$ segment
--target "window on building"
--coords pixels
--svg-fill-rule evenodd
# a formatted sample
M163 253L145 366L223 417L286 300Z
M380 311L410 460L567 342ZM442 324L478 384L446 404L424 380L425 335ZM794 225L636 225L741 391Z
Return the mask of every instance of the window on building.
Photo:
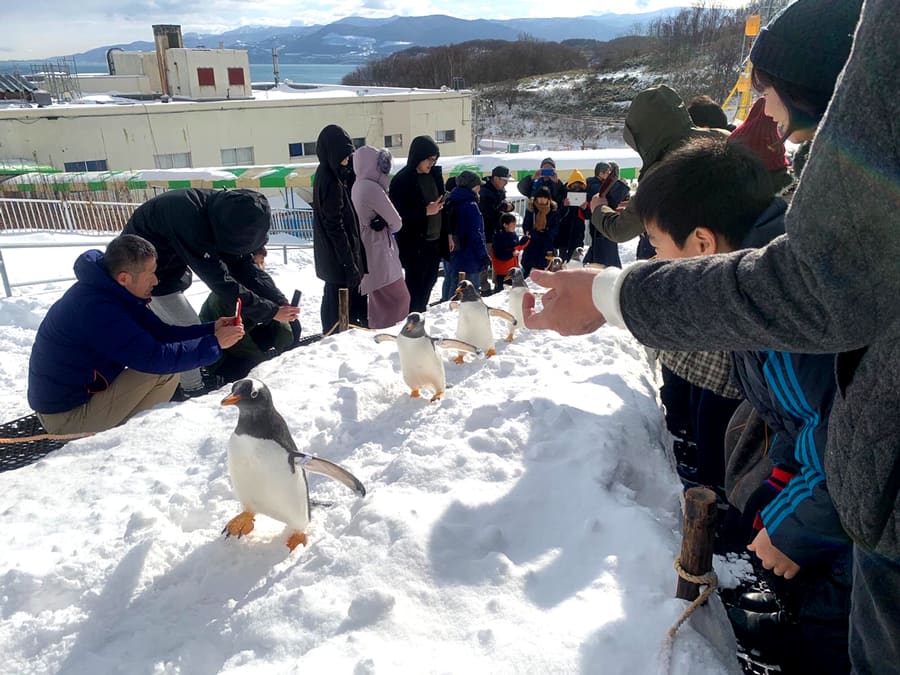
M192 168L192 157L190 152L185 153L174 153L154 155L155 168L159 169Z
M366 141L365 137L360 137L356 138L352 138L352 142L355 150L366 145Z
M198 67L197 72L199 84L201 86L215 86L215 77L213 68L203 67Z
M245 77L243 68L227 68L228 78L228 84L232 86L245 86Z
M289 152L289 157L294 158L308 156L316 156L316 141L311 142L296 142L288 144Z
M386 135L384 138L384 148L395 148L402 147L403 143L403 138L402 134L395 134L391 135Z
M223 166L242 166L254 164L254 156L253 147L227 148L221 149L221 158Z
M98 171L107 171L108 169L107 160L87 160L89 161L65 162L64 165L64 171L69 172Z
M447 130L437 130L435 134L435 139L437 143L450 143L455 142L455 129L451 129Z

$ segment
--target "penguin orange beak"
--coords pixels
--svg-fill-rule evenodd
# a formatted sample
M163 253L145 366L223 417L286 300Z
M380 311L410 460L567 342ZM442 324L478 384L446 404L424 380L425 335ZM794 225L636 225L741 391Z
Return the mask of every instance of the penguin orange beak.
M236 394L230 394L221 401L221 405L223 406L236 404L238 401L242 400L242 397Z

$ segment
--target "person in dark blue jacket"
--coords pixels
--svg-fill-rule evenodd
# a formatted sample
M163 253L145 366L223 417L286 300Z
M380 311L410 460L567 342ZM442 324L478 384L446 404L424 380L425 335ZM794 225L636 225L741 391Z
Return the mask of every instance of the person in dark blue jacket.
M850 592L851 541L843 529L825 482L824 459L829 417L836 391L833 354L808 354L771 351L732 351L733 375L739 389L775 434L766 452L775 469L748 500L744 510L745 522L754 522L749 549L757 555L764 567L792 582L783 586L798 598L799 630L795 652L785 656L803 672L848 673L850 669L847 647ZM657 168L645 177L635 201L636 210L660 259L684 258L761 247L784 232L785 201L772 195L772 183L760 160L743 147L718 140L693 140L660 162ZM682 186L690 185L697 191L687 195Z
M243 326L233 317L221 318L215 322L188 326L173 326L163 323L148 307L156 282L156 250L150 242L136 235L124 234L111 241L104 253L91 249L77 258L74 267L77 281L48 311L38 330L29 363L28 401L47 431L53 433L97 432L114 427L153 405L170 400L178 383L174 374L213 363L220 358L222 351L238 342L244 334Z
M523 232L530 237L530 242L523 252L521 259L522 274L527 278L533 268L544 269L548 266L547 254L554 251L554 243L559 229L557 204L552 200L549 188L541 186L537 191L534 198L529 200L523 224Z
M471 171L463 171L455 178L455 186L447 199L447 211L452 214L453 223L451 227L455 234L454 240L455 250L451 253L450 264L450 277L455 281L460 273L465 273L466 277L477 285L482 271L490 268L491 260L487 250L484 231L483 218L478 205L478 194L481 187L481 181L478 175Z

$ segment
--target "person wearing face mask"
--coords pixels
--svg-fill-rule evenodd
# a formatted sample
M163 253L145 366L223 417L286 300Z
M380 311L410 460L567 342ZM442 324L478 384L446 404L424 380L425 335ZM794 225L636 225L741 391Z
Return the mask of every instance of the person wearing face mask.
M351 324L367 327L367 312L366 297L360 294L359 288L363 275L367 272L365 251L361 242L359 225L350 195L353 176L350 162L354 151L352 140L345 130L336 125L328 125L321 131L317 140L316 151L319 163L314 176L313 197L313 237L316 275L325 282L320 312L323 332L329 333L339 320L338 290L345 287L350 291L349 320Z
M439 146L429 135L415 137L411 142L406 165L392 179L389 188L389 197L401 217L403 228L396 234L400 258L405 274L405 280L410 296L409 312L422 312L426 310L432 290L436 282L441 258L449 258L447 231L441 215L444 203L444 183L441 167L436 164L440 156Z

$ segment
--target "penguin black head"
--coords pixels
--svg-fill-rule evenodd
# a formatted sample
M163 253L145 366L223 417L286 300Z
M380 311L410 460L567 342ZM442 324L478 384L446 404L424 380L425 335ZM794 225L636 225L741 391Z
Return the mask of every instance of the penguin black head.
M238 381L233 384L231 394L221 401L221 405L237 405L240 410L248 410L252 408L262 409L267 408L272 406L272 400L270 391L264 383L258 380L251 378L246 378Z
M405 323L400 333L406 337L414 338L425 336L425 323L423 315L418 312L413 312L408 315Z
M518 267L513 267L506 275L504 281L505 283L509 283L512 287L522 287L526 286L522 270Z
M238 423L234 433L265 439L273 439L287 449L296 449L284 420L274 407L270 390L262 381L250 377L238 381L233 384L231 393L221 401L221 405L236 405L239 411Z
M468 280L463 280L459 282L454 295L454 299L460 300L463 302L474 301L478 301L481 297L476 287Z

